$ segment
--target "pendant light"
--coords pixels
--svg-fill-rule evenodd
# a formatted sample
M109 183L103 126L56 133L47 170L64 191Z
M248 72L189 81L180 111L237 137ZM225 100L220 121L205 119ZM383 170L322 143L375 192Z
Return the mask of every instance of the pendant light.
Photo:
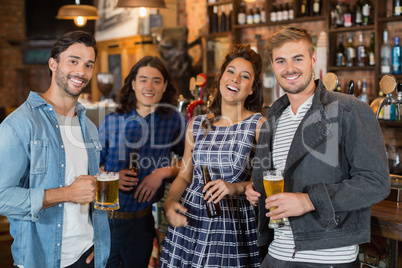
M80 0L75 0L76 4L74 5L65 5L60 8L56 17L58 19L73 19L76 25L80 27L84 26L86 24L87 20L95 20L99 18L99 16L96 7L89 5L80 5Z
M130 8L137 7L158 8L167 8L164 0L118 0L118 1L115 7L132 7Z

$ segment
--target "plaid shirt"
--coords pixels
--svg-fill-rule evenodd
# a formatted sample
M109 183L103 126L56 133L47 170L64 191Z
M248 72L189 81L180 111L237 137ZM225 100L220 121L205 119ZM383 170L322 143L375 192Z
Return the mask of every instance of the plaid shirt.
M157 110L143 118L134 109L130 112L125 114L111 113L106 116L99 128L99 136L102 147L100 159L100 163L104 165L104 170L116 172L128 167L129 160L129 156L133 149L137 149L139 154L138 163L139 170L138 174L139 184L148 175L159 168L166 167L171 165L172 151L181 158L184 152L185 134L187 124L183 115L175 110L170 114L158 114ZM119 199L120 207L119 211L128 212L133 212L141 210L151 205L159 199L163 195L164 187L164 181L161 186L153 197L150 202L139 203L134 197L134 192L129 193L119 190Z

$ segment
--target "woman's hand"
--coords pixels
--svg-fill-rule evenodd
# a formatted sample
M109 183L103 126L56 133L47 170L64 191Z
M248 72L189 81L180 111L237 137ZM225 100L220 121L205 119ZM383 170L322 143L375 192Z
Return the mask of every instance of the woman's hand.
M209 203L214 202L214 203L218 203L221 199L227 195L235 195L235 188L233 184L228 182L221 179L217 179L219 180L214 180L209 182L203 187L204 199L205 200Z
M165 215L170 225L174 227L180 227L188 225L187 218L184 214L187 213L187 209L178 202L173 200L168 200L168 198L165 202Z

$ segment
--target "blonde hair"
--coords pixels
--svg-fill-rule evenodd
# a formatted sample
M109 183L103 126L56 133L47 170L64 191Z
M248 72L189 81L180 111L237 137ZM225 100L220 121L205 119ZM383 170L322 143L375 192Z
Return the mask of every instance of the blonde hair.
M272 62L272 53L273 49L281 47L284 44L288 42L297 42L303 40L307 42L310 55L311 57L314 52L314 45L311 36L305 28L298 26L292 25L294 26L286 26L282 28L282 29L275 33L270 37L269 37L265 46L265 50L267 51L269 57Z

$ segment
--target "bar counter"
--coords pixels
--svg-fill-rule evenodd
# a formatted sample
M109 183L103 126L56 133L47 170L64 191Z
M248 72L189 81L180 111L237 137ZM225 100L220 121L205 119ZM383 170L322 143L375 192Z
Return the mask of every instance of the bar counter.
M393 263L391 267L397 268L402 266L402 208L402 202L391 201L387 200L384 200L372 206L371 219L371 230L372 234L392 239L392 247Z

